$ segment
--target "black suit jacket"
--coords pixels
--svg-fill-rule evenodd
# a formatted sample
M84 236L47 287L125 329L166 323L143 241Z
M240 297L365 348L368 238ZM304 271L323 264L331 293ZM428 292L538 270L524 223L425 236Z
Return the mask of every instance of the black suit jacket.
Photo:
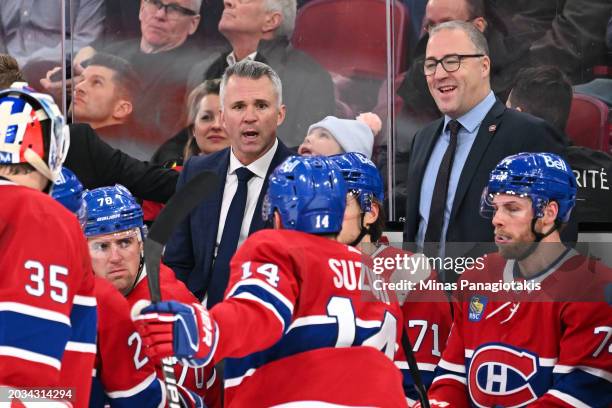
M505 157L522 152L550 152L562 155L565 147L564 138L555 129L539 118L507 108L497 100L483 120L461 173L453 203L446 238L447 243L493 242L493 228L490 219L482 218L479 213L480 199L484 188L487 184L490 171ZM420 191L425 170L434 146L442 131L444 119L442 118L431 123L417 133L414 139L409 162L406 210L406 220L404 228L404 242L414 242L418 231L420 217L419 212ZM489 251L494 247L468 245L447 246L446 256L477 256Z
M206 170L211 171L219 176L218 190L194 209L184 221L180 223L166 246L164 257L164 262L174 270L178 279L182 280L187 286L200 300L208 293L210 300L221 299L226 288L221 286L218 282L227 282L221 277L212 276L212 267L222 201L230 155L230 147L218 152L204 156L196 156L187 161L181 173L177 187L179 189L192 178L199 173ZM249 235L264 228L265 223L261 215L262 202L268 187L268 175L292 153L279 141L278 146L266 175L249 230Z
M75 173L85 188L91 189L120 183L130 190L137 197L148 200L159 202L166 202L174 193L179 174L175 171L167 169L138 160L119 150L113 148L101 139L89 125L85 124L69 124L71 137L70 145L64 165Z

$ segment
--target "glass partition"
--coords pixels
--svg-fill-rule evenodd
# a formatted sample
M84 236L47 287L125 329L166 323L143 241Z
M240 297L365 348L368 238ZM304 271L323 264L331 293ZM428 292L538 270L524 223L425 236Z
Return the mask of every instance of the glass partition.
M583 7L567 1L561 8L542 3L492 1L471 9L461 2L450 15L442 15L423 0L321 0L299 1L297 11L282 9L273 10L283 22L262 34L256 6L264 0L238 0L224 3L193 0L177 0L168 6L158 1L49 0L33 8L33 1L4 2L1 6L2 50L16 57L28 82L35 88L51 92L73 122L90 123L104 140L140 159L171 165L182 163L189 154L202 152L195 141L186 149L198 125L204 89L187 96L205 80L219 78L232 59L253 58L267 63L280 73L287 115L277 134L282 142L297 150L311 126L329 115L349 120L364 112L376 112L383 127L374 139L372 157L384 177L386 190L385 207L389 221L405 221L408 187L416 180L407 180L414 134L442 115L430 93L423 67L429 33L435 25L453 18L469 22L485 34L489 49L492 91L505 104L520 69L552 64L564 72L574 89L566 126L556 130L576 144L591 149L587 154L576 149L568 154L578 176L579 222L591 230L610 223L612 218L598 202L609 201L609 161L590 151L610 153L610 52L610 2L594 1ZM99 57L91 69L85 69L93 54L108 54L118 58ZM534 90L532 101L551 97ZM340 140L348 146L356 146L353 136ZM96 77L111 84L96 88ZM558 106L558 98L539 105ZM226 141L210 149L228 145ZM220 103L214 100L213 111Z

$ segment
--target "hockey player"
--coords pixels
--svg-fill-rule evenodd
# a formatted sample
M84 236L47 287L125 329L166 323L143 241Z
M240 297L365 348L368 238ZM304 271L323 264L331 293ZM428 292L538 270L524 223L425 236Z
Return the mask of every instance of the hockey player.
M69 169L65 167L62 167L59 175L52 186L51 195L55 200L59 202L67 209L76 215L82 227L83 227L86 219L86 209L85 202L82 198L83 192L83 188L82 184L73 172Z
M143 223L143 211L129 191L121 185L110 187L101 187L84 193L87 211L85 231L88 241L94 271L97 276L107 280L122 293L130 306L140 299L149 299L149 292L143 255L143 243L146 233L146 228ZM216 377L212 367L204 372L204 368L189 368L176 364L176 375L179 385L204 398L208 407L220 406L220 383L215 381ZM176 279L174 273L162 263L160 267L160 281L163 298L176 300L189 303L197 301L184 284ZM122 356L116 358L127 358L138 368L145 366L149 359L145 356L140 337L134 335L130 337L130 356ZM201 402L192 397L193 402L190 406L200 406ZM160 366L158 365L159 378L162 378Z
M94 294L94 282L87 245L76 218L61 205L46 194L52 181L58 176L69 142L69 133L59 110L49 96L35 93L25 86L0 91L0 195L2 203L0 209L0 318L0 385L22 389L26 387L64 387L54 394L38 393L39 397L50 397L57 400L69 400L76 406L85 406L89 398L95 353L96 319L96 304ZM54 406L52 402L47 401L45 406Z
M182 359L185 364L198 365L225 359L225 401L228 406L266 407L287 404L294 406L315 406L324 405L396 407L406 406L400 370L393 363L402 357L396 350L401 332L401 311L398 305L374 301L363 301L359 285L363 255L357 249L338 242L344 220L348 191L341 175L327 158L292 156L278 167L270 178L264 213L273 222L275 229L259 231L247 239L232 259L230 280L225 300L208 311L198 303L163 302L146 307L140 315L138 305L131 311L150 357L154 359L172 355Z
M95 294L98 312L97 353L93 374L93 384L88 407L93 408L108 406L115 408L136 406L143 407L158 407L163 405L165 394L162 389L162 384L156 377L155 367L146 359L138 361L133 358L130 346L142 344L140 338L134 327L129 314L130 306L127 301L115 287L103 278L95 276ZM83 228L87 217L85 202L82 197L83 193L83 186L71 170L63 167L59 176L53 185L51 196L76 215ZM185 390L179 388L182 397L192 401L193 397Z
M433 380L434 370L444 349L450 330L452 319L450 304L444 292L420 290L418 284L412 291L396 289L391 291L381 289L381 283L404 283L408 281L416 283L429 279L434 281L438 278L435 270L430 270L426 259L392 246L380 242L385 224L385 218L383 206L383 186L379 171L369 159L359 153L347 153L329 157L340 169L348 188L352 193L347 202L347 213L342 239L351 245L356 246L370 257L363 257L364 263L369 266L368 274L364 274L364 291L368 290L379 298L402 304L404 327L411 341L423 384L427 389ZM406 375L405 386L410 405L415 403L418 398L412 375ZM409 257L415 267L404 268L395 261L398 256L402 259ZM400 367L407 374L406 366L404 362ZM394 265L383 269L382 265Z
M559 230L568 219L575 203L576 183L572 170L562 158L550 153L523 153L503 159L492 172L481 200L481 215L492 216L498 253L487 255L483 270L468 270L459 282L458 302L455 307L453 329L438 368L437 375L428 394L431 406L436 407L609 407L612 402L612 358L610 340L612 329L612 309L603 302L604 281L609 281L611 270L603 264L580 255L560 242ZM505 282L510 290L487 289L487 284Z

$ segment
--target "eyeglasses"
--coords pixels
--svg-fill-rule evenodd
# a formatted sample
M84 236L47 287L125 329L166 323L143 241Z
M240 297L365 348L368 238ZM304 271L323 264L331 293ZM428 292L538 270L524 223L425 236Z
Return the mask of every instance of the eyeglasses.
M164 4L161 0L144 0L144 4L149 8L149 10L154 12L163 8L165 13L168 18L177 19L183 16L193 16L198 15L198 12L189 9L181 6L175 3Z
M445 56L441 59L429 58L426 59L423 66L425 75L428 76L435 74L438 64L441 63L445 71L449 73L457 71L460 68L462 59L467 58L472 58L483 57L485 54L451 54Z

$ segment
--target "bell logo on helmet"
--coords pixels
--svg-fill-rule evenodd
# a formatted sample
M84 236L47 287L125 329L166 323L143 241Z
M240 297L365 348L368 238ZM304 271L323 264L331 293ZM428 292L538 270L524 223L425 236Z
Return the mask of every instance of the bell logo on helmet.
M567 167L564 161L562 160L556 160L552 157L548 155L542 155L543 159L544 157L545 164L547 167L554 168L565 171L567 171Z

